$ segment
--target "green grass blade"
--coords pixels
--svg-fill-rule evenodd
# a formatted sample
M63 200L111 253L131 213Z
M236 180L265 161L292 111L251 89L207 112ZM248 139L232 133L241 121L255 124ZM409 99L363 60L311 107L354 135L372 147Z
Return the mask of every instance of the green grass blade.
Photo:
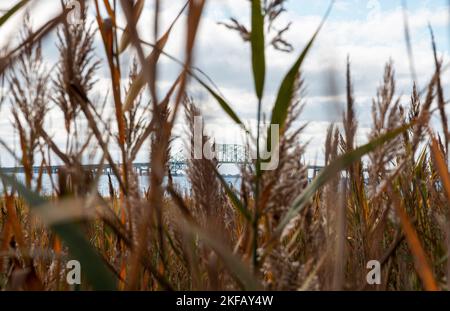
M293 218L308 204L316 192L339 172L347 168L356 161L359 161L363 156L408 130L415 122L402 126L387 133L358 148L339 157L320 172L320 173L306 188L294 201L289 210L283 218L276 229L274 236L276 237L281 235L285 227L290 221Z
M218 94L211 89L208 85L195 75L191 75L214 97L214 98L233 121L240 125L244 125L243 123L238 116L226 101Z
M251 21L252 25L251 38L252 62L255 87L256 92L258 99L262 98L264 89L266 64L265 63L265 50L264 27L264 18L262 14L261 5L261 0L252 0L252 14Z
M225 190L227 194L227 195L236 209L244 216L246 220L250 222L252 221L251 216L251 215L248 210L244 205L239 199L232 189L231 190L227 183L223 177L217 170L214 166L213 168L215 173Z
M282 133L285 123L292 98L294 91L295 84L297 75L305 58L313 44L318 34L325 22L332 9L333 2L332 1L327 11L318 28L306 46L303 50L294 64L287 74L284 78L278 91L275 103L272 110L271 120L271 124L278 124L280 129L280 133ZM267 137L267 142L268 150L272 149L271 148L271 134L269 130Z
M59 223L57 224L52 224L51 228L62 240L68 247L71 255L80 262L83 273L88 279L90 285L96 290L116 290L116 283L114 275L106 266L102 258L88 241L85 237L79 226L74 223ZM30 208L36 210L49 202L38 194L28 189L14 177L6 175L0 172L0 176L4 181L15 189L25 200L28 204Z
M21 1L20 1L15 5L1 17L0 18L0 26L1 26L12 16L26 4L30 1L28 0L23 0Z

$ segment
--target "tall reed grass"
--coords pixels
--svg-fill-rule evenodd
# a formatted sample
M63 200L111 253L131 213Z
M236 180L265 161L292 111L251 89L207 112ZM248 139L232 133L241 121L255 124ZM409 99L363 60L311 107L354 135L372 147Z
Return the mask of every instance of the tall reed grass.
M450 176L448 169L448 129L442 80L442 63L434 47L435 69L424 92L412 88L410 105L402 105L397 93L394 66L388 62L372 103L373 126L366 144L358 146L355 139L358 132L350 62L346 74L347 103L341 126L331 125L327 133L324 169L309 183L305 165L301 161L306 146L299 138L305 128L294 126L304 106L304 81L301 74L304 58L315 56L308 53L332 8L331 4L317 30L282 79L269 120L280 127L278 142L279 163L274 171L261 170L265 160L259 156L259 151L272 146L273 137L259 126L263 122L262 103L265 97L267 46L286 52L293 52L293 46L283 38L290 24L276 32L271 26L284 11L284 0L251 0L251 25L249 29L234 18L222 25L237 32L250 47L254 85L256 130L247 129L251 134L248 147L257 150L257 159L241 167L241 189L232 189L218 172L217 161L205 159L189 160L187 173L191 188L190 195L183 193L172 183L168 164L175 120L181 116L193 141L193 120L203 112L189 95L189 81L197 81L235 123L244 126L243 120L212 83L195 66L195 48L206 0L187 1L169 28L160 30L160 1L154 1L154 43L144 42L137 26L146 1L80 1L82 23L75 25L66 22L69 11L62 0L62 13L36 30L31 27L30 17L36 1L20 1L0 18L0 28L15 14L27 10L20 43L1 50L0 74L10 90L10 98L1 97L10 104L21 149L15 153L2 139L2 145L24 168L26 179L23 185L13 176L0 173L5 189L1 200L0 235L0 289L19 290L71 290L75 289L148 290L368 290L437 290L450 288L449 223ZM110 165L120 187L114 189L111 177L109 196L101 196L96 189L101 173L82 170L84 159L99 159L98 166ZM183 61L174 59L164 48L181 14L186 15ZM165 95L158 91L158 67L162 56L180 64L180 72ZM91 93L100 65L98 53L103 53L110 76L110 92L104 98L94 99ZM149 188L144 194L138 189L137 175L131 167L139 152L148 152L150 165ZM59 61L50 73L43 64L41 40L57 32ZM55 141L50 130L43 125L49 109L57 110L63 118L66 142L63 147ZM82 264L82 284L76 288L66 282L67 262L74 258ZM381 265L381 285L370 285L366 283L367 263L377 259ZM50 197L41 195L43 175L51 178L53 193ZM133 49L138 56L129 68L121 68L121 60ZM49 168L55 157L65 165L54 179ZM112 142L120 147L120 162L115 162L109 147ZM431 126L430 117L439 114L442 130L438 132ZM115 112L111 120L105 120L103 111L110 101ZM96 24L87 22L88 4L96 13ZM94 48L94 35L100 34L104 50ZM117 23L119 12L123 12L128 22L125 28ZM131 83L123 86L123 77L128 70ZM149 92L150 101L145 101L144 92Z

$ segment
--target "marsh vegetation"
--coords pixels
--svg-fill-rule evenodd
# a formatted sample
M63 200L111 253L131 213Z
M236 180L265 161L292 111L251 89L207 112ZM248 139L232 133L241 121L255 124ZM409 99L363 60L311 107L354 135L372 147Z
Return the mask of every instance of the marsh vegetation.
M248 28L235 19L221 22L232 31L236 31L250 47L256 104L254 111L258 126L249 131L248 147L258 152L272 146L280 161L274 170L261 170L266 160L259 157L241 167L240 189L232 189L220 174L215 159L191 159L188 163L189 196L174 185L168 167L175 120L183 120L189 136L193 140L193 121L203 110L189 94L190 81L195 81L214 99L231 121L246 127L244 121L221 94L220 89L195 67L195 46L206 0L187 1L178 14L186 14L183 60L174 59L164 48L173 28L159 29L158 1L149 1L155 6L153 43L142 40L137 24L146 1L109 0L79 1L81 23L69 23L70 9L63 6L60 14L37 29L30 27L34 0L16 2L0 19L0 28L15 14L27 10L18 44L5 47L0 53L0 74L4 89L2 101L10 104L20 150L13 150L4 143L3 147L24 169L25 179L23 184L13 176L0 173L3 184L0 221L0 289L31 290L115 289L120 290L364 290L436 290L449 288L450 177L448 169L448 122L442 82L443 62L434 50L435 67L424 89L412 88L409 102L401 102L397 93L394 65L387 60L381 84L374 94L372 106L372 127L366 144L357 145L355 138L358 132L350 61L346 73L346 106L340 124L330 124L324 148L325 167L309 183L306 167L302 161L306 143L300 138L304 128L295 125L304 105L303 61L316 55L309 53L322 24L302 51L295 51L283 36L290 26L275 32L270 26L284 11L284 0L251 0L251 24ZM267 47L298 54L298 59L286 70L267 120L281 129L275 138L258 127L265 121L260 108L265 95ZM108 196L98 193L99 173L83 170L82 165L87 158L110 167L119 187L110 186ZM180 72L164 95L158 91L158 64L163 56L179 64ZM139 152L146 152L151 168L148 188L143 194L131 167ZM58 63L51 71L43 65L42 39L57 32ZM64 121L65 145L58 144L44 122L49 109L56 110ZM95 98L91 93L100 66L105 66L110 74L110 92L103 98ZM66 262L74 259L80 261L83 276L81 285L76 287L66 283ZM379 260L383 279L380 285L367 285L367 263L371 260ZM52 194L44 196L41 191L44 174L52 180ZM55 159L64 165L56 178L48 169ZM121 68L121 59L131 53L137 55L129 68ZM120 161L115 161L109 146L113 143L119 147ZM103 47L95 51L94 34L101 34ZM87 22L87 5L96 15L96 23ZM116 24L118 13L126 16L126 27ZM114 116L106 121L103 112L110 105ZM441 122L438 128L430 122L432 115ZM124 85L122 77L128 73L130 84Z

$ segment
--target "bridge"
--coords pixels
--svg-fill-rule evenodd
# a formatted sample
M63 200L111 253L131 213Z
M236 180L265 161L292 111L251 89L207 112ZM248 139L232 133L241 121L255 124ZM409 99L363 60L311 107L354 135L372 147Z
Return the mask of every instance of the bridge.
M242 165L251 162L248 150L245 146L234 144L215 144L215 158L219 165L228 164ZM177 176L184 175L186 169L188 165L188 161L181 151L172 155L168 163L172 175ZM94 164L86 164L81 167L86 171L99 172L100 170L102 174L114 174L110 164L106 163L102 165ZM134 171L139 175L148 175L152 166L147 162L137 162L132 164ZM0 167L0 171L5 174L24 173L24 169L21 165L17 167ZM308 167L308 176L312 176L318 173L323 167L313 165ZM59 170L63 169L64 165L54 165L52 166L45 167L45 170L49 171L53 174L57 174ZM38 166L34 166L33 170L36 175L42 168Z

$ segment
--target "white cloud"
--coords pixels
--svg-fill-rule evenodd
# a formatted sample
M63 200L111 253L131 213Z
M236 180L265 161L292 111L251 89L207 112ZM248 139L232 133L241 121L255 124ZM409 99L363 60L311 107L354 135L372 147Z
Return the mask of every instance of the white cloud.
M403 15L401 8L386 11L382 11L382 15L370 14L364 18L353 18L351 12L355 2L338 0L336 10L340 13L347 12L348 18L330 18L321 32L303 66L303 72L307 88L306 108L301 120L311 122L304 136L311 139L308 155L313 160L316 154L322 154L325 130L329 123L338 119L344 98L346 56L350 55L360 125L370 125L370 100L382 78L384 65L389 59L393 60L396 69L398 94L408 94L412 86L404 38ZM238 17L245 25L249 24L249 1L237 0L211 0L207 6L207 14L202 21L197 44L196 65L206 72L216 83L239 115L248 120L255 118L256 108L251 69L249 44L243 44L239 35L216 23L232 16ZM321 15L307 15L297 11L289 11L281 17L280 23L293 22L287 38L295 46L295 52L291 54L280 53L269 48L267 54L267 72L264 111L268 115L281 80L316 29L322 19ZM419 78L419 85L423 87L431 76L434 67L429 36L427 30L428 21L436 30L448 25L448 9L427 5L422 10L409 11L409 24L413 46L415 67ZM207 118L220 126L213 126L211 130L218 137L227 138L227 117L209 95L194 82L190 90L196 98ZM165 50L178 58L183 59L185 25L186 21L183 16L175 27ZM161 92L168 88L179 72L180 67L162 56L159 71L161 81L159 85ZM182 0L163 1L161 32L165 31L184 3ZM154 41L151 30L152 7L148 4L143 13L140 24L144 40ZM35 11L36 24L44 22L55 9L49 10L51 0L41 0ZM19 14L0 30L0 38L3 38L21 23ZM109 87L107 69L103 71L95 90L100 93ZM437 36L439 53L448 61L447 40L441 41L443 36ZM54 42L48 42L50 53L55 53ZM98 55L103 57L103 48L99 45ZM125 24L124 16L119 16L119 23ZM376 0L371 7L377 12ZM335 84L334 90L329 86L332 80ZM448 78L446 74L443 81L448 85ZM0 40L0 46L7 42ZM362 129L360 135L365 136ZM329 96L336 95L337 99Z

